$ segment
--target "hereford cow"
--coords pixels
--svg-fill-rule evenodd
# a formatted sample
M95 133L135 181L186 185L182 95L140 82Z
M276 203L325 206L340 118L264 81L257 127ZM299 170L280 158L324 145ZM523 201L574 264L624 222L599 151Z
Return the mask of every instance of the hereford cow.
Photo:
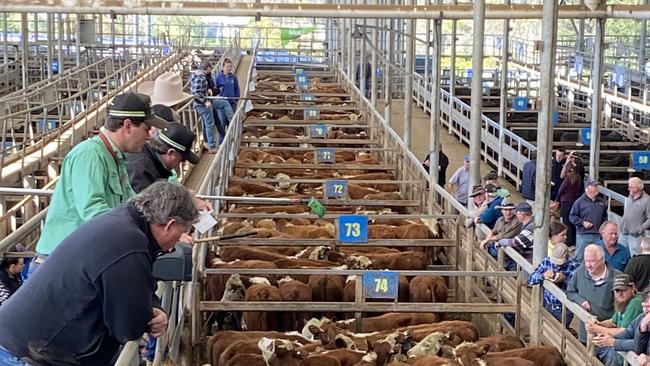
M254 312L250 312L244 312L243 317L243 321L247 330L256 331L270 330L279 329L279 324L278 313L260 311ZM255 284L247 289L245 300L248 301L266 302L279 301L283 301L278 288L264 284Z

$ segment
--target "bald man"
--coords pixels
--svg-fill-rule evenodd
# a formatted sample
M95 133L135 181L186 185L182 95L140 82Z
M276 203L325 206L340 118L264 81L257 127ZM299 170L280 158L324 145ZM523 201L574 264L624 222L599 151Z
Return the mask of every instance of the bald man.
M628 182L629 196L625 199L624 213L620 228L620 234L619 243L627 247L632 256L640 254L640 242L646 230L650 229L650 195L645 193L643 181L637 177L631 177Z
M584 262L576 271L569 282L566 293L568 299L579 305L591 314L596 316L598 321L610 319L614 312L613 282L615 276L622 273L606 263L604 250L602 246L597 244L590 244L585 248L584 257ZM582 321L579 328L579 340L586 343L586 330Z

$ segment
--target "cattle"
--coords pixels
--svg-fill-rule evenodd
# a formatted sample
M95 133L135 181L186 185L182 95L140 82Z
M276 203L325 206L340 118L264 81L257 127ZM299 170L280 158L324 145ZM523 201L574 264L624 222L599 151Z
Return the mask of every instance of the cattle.
M342 366L341 361L337 358L329 355L323 354L316 354L309 356L305 359L301 361L300 366Z
M311 288L307 285L299 281L294 280L288 276L278 281L278 287L282 300L286 302L303 302L312 300L312 295ZM284 328L290 330L301 329L303 326L304 319L310 318L308 314L303 312L293 312L291 313L286 313L282 315Z
M411 302L446 303L448 296L448 289L444 279L442 277L434 276L415 276L410 282L409 289Z
M306 356L297 350L303 345L295 341L291 341L280 339L261 338L258 345L262 353L262 357L268 366L298 366L302 360L306 358Z
M463 342L454 348L454 356L461 365L475 365L479 366L486 363L490 365L499 366L534 366L539 364L527 358L517 356L504 356L493 354L487 356L485 350L476 346L476 344L469 342Z
M438 319L436 315L429 313L387 313L379 316L364 318L361 319L361 332L367 333L374 332L393 330L414 325L429 323L435 323ZM352 330L356 329L356 319L350 319L336 322L336 325L343 329L347 329Z
M344 280L342 276L310 275L307 285L311 288L313 301L339 302L342 300L344 284Z
M224 246L220 248L218 255L224 262L229 262L237 260L259 260L264 261L271 262L282 259L286 259L286 256L280 255L275 253L271 253L251 247L235 246Z
M428 356L424 356L412 358L406 360L406 364L414 366L463 366L455 360L451 360L447 358L440 357L433 355Z
M300 342L302 344L306 344L310 341L296 332L284 333L273 331L268 332L256 331L249 331L245 332L225 330L227 331L220 331L216 333L208 339L207 345L208 359L210 359L213 366L219 365L219 357L229 346L238 341L253 339L258 340L263 337L287 339L288 340Z
M487 352L497 352L504 351L526 347L520 338L512 335L500 334L502 335L494 335L482 338L475 342L477 346L486 349Z
M409 270L422 270L426 269L426 258L425 254L421 252L407 251L408 252L403 252L391 254L367 254L364 256L371 260L373 269Z
M448 337L444 334L440 332L435 332L430 334L423 339L419 342L407 352L409 357L414 357L430 355L437 355L441 349L445 341Z
M270 330L279 329L279 324L278 313L261 311L255 312L249 311L243 313L243 321L247 330ZM250 301L264 302L283 301L279 291L276 287L264 284L255 284L247 289L245 300Z
M425 324L400 328L399 331L409 331L412 335L413 340L420 341L430 334L437 331L448 335L448 343L455 346L465 341L470 342L476 342L479 338L479 332L477 328L474 324L464 321L443 321L432 324Z
M533 347L521 348L498 352L490 352L484 356L488 361L494 358L519 357L530 361L537 366L565 366L566 364L563 357L555 347L543 346L535 346Z

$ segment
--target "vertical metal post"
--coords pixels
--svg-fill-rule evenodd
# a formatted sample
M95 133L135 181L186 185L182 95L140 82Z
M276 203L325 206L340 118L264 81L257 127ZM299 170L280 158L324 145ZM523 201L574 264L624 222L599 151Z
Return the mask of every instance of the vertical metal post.
M646 54L646 47L647 25L647 20L646 19L640 21L639 45L639 71L645 72ZM649 0L644 0L643 3L647 5Z
M430 74L429 76L430 57L432 57L431 48L431 25L432 19L426 19L425 22L426 23L425 38L426 43L425 46L424 73L425 86L429 80ZM425 0L425 5L431 4L430 0ZM425 103L425 110L426 112L426 100ZM417 30L415 33L417 34Z
M439 151L440 147L439 140L440 106L441 63L442 43L442 19L437 19L433 21L432 49L431 78L431 96L430 101L431 105L430 126L430 153L429 158L430 162L429 173L429 194L428 213L433 215L434 211L433 207L435 195L435 184L437 184L439 175ZM426 107L426 99L425 101L425 109Z
M21 60L22 74L22 87L27 89L28 83L28 70L29 48L29 36L28 17L28 13L21 13L21 42L22 50L21 54L22 58Z
M360 43L361 41L360 50L360 55L358 64L359 66L359 88L363 96L367 96L366 82L368 75L366 75L366 60L367 38L366 40L367 32L366 26L367 22L364 17L362 25ZM365 0L362 3L366 4ZM357 76L355 74L355 81Z
M605 19L596 19L596 29L595 42L594 57L592 73L592 85L593 93L592 98L591 133L590 151L589 172L590 179L598 179L599 174L598 169L599 164L600 142L600 124L602 113L602 88L603 78L602 73L604 57L604 46L605 24Z
M3 56L3 61L5 66L4 72L7 73L8 71L8 23L7 25L8 19L8 15L7 13L3 13L3 51L4 49Z
M534 217L535 221L534 240L536 244L533 249L533 265L537 265L547 254L547 248L549 224L549 218L548 214L550 207L550 172L553 135L553 115L555 108L555 62L557 42L558 4L556 0L544 0L543 7L542 33L543 47L541 58L541 65L540 98L541 108L538 116L537 155L535 190ZM531 333L531 337L539 335Z
M111 14L110 33L110 43L113 50L115 47L115 42L116 22L116 16L113 14Z
M64 40L64 29L63 14L59 13L58 16L58 30L57 34L58 48L58 70L59 74L63 73L65 64L64 59L63 38Z
M76 64L77 66L81 64L81 54L80 56L81 50L80 51L81 44L80 46L81 38L81 14L77 14L76 17L76 35L75 39L76 53Z
M451 41L450 62L449 85L450 100L449 103L449 110L448 114L450 119L453 114L454 104L453 100L455 96L456 70L456 48L457 26L457 20L452 20L451 23ZM451 122L449 125L448 134L453 134L451 126ZM452 4L456 4L456 0L454 0Z
M371 33L371 38L373 46L372 52L371 83L371 104L373 109L377 109L378 88L377 81L378 59L378 33L377 28L379 24L377 19L372 19L371 24L373 27Z
M474 5L473 32L473 60L471 90L471 117L470 140L470 172L469 187L480 184L481 139L482 113L482 84L484 45L485 17L485 0L477 0Z
M99 13L101 14L98 14L98 27L97 31L99 35L99 44L103 44L104 43L103 32L104 34L103 14Z
M136 14L137 15L134 15L135 20L134 22L133 33L136 47L136 51L140 45L140 36L139 38L140 33L139 32L140 16Z
M392 122L392 65L390 64L394 59L394 33L392 30L396 20L388 19L387 22L392 25L387 30L387 47L386 56L387 62L385 63L384 80L384 118L388 126L390 126Z
M408 19L406 22L406 34L404 38L406 43L406 61L404 78L404 126L403 139L406 147L410 149L412 136L412 119L413 97L413 76L414 57L415 35L415 19ZM407 4L411 5L414 4L414 0L408 0Z
M347 20L348 24L348 32L347 36L348 40L348 55L347 62L348 68L347 66L348 74L349 78L354 82L355 78L355 70L354 66L355 48L354 43L355 41L351 34L353 34L354 20L352 19Z
M47 79L50 80L53 76L52 64L53 60L53 29L52 31L53 25L53 14L47 12L46 16L47 18L46 24L47 38Z
M503 19L503 31L501 47L501 69L500 92L500 110L499 123L500 127L499 140L499 145L498 170L497 172L500 177L503 173L503 152L504 140L507 118L507 109L508 97L507 93L508 87L508 73L509 51L509 19ZM506 4L510 4L510 0L506 0Z

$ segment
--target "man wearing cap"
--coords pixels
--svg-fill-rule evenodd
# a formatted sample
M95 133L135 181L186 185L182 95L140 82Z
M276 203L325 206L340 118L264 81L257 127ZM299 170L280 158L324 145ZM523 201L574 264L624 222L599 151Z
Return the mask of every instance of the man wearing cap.
M498 176L496 172L494 171L489 171L483 178L484 183L486 186L489 185L493 185L498 188L500 188L500 186L498 182Z
M578 266L579 268L579 263L569 258L569 250L565 243L558 243L553 249L551 255L544 257L531 275L528 280L528 285L536 285L540 284L546 280L552 282L564 291ZM549 291L545 289L543 294L544 306L558 321L562 322L562 303ZM573 313L566 311L566 320L563 324L568 328L573 318Z
M501 239L513 238L521 232L522 224L515 217L514 212L515 206L511 197L507 197L502 200L501 205L495 207L500 210L502 215L496 222L493 228L485 239L481 243L481 248L485 250L488 244L493 244Z
M626 274L620 274L615 277L613 287L615 312L611 319L600 321L589 321L585 324L586 330L590 333L594 334L594 344L598 347L597 352L598 358L602 361L605 366L618 366L623 364L623 359L616 354L620 351L626 352L634 350L634 333L642 317L638 316L643 313L642 306L642 298L638 295L631 277ZM636 325L628 332L626 331L629 326L634 323L637 318Z
M463 164L452 176L448 182L453 186L455 186L455 191L454 195L456 199L461 205L466 207L468 202L469 181L470 155L465 155Z
M495 248L509 246L514 248L518 252L522 254L525 258L530 259L532 256L534 229L534 220L532 208L528 202L522 201L515 206L515 216L522 226L521 232L513 238L509 239L507 238L501 239L495 243ZM507 270L513 270L516 266L514 261L509 258L507 259L505 266Z
M640 242L646 230L650 229L650 196L644 190L644 185L642 180L637 177L631 177L628 183L629 196L625 200L624 213L620 228L621 234L619 239L621 244L627 247L632 256L640 254Z
M196 138L195 134L187 128L179 123L179 118L170 108L162 105L155 105L153 108L155 113L169 122L168 126L160 131L157 136L150 139L141 152L127 154L127 168L132 188L135 192L139 192L161 178L165 180L172 176L172 169L177 168L182 161L188 161L192 164L198 164L199 158L190 150Z
M168 125L166 121L152 113L149 96L135 93L125 93L115 97L108 106L108 115L104 123L104 130L99 135L78 144L67 154L63 162L60 176L55 189L42 232L36 247L37 255L30 267L30 271L34 272L52 252L62 240L88 220L126 201L135 194L129 182L125 153L129 152L136 153L141 151L149 137L149 131L152 126L163 130Z
M482 223L489 227L487 228L493 229L496 222L501 216L501 211L497 208L501 203L503 199L497 193L498 188L491 184L485 185L485 192L487 204L487 208L479 217L475 219L475 224Z
M569 218L576 228L576 261L582 262L585 247L589 244L598 242L600 238L599 231L600 225L607 220L607 206L605 202L599 195L599 188L600 184L598 181L589 179L586 183L585 193L575 201L570 211Z
M630 255L628 249L618 242L618 225L613 221L608 220L602 224L599 230L602 238L598 243L603 246L605 257L607 263L620 271L624 271L626 266L630 259Z
M614 307L613 286L615 276L621 273L616 269L605 262L603 247L597 244L591 244L586 246L584 253L584 263L580 265L569 282L566 292L567 298L577 304L596 317L599 321L610 319L614 313ZM584 343L587 338L586 331L583 323L581 321L579 329L579 340Z
M152 104L157 105L158 104L173 108L182 104L192 98L192 95L184 92L183 89L182 77L176 72L165 72L156 78L155 81L143 81L138 87L138 93L144 94L150 96Z

